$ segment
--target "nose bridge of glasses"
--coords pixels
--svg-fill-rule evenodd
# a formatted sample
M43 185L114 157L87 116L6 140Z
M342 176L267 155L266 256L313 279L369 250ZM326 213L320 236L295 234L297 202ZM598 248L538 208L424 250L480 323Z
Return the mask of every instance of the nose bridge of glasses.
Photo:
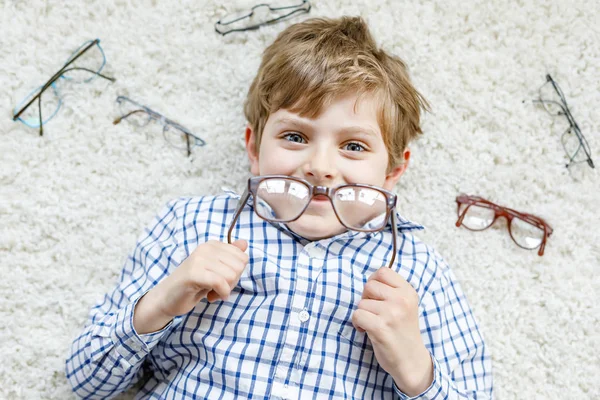
M511 225L512 221L514 217L519 217L520 213L512 209L492 203L487 204L494 212L494 222L500 218L504 218L507 225Z
M270 5L265 3L261 3L261 4L254 5L251 9L249 16L252 16L257 9L259 12L264 11L272 11L273 9Z
M311 197L322 195L329 197L330 197L331 189L331 188L324 186L312 186L312 193Z

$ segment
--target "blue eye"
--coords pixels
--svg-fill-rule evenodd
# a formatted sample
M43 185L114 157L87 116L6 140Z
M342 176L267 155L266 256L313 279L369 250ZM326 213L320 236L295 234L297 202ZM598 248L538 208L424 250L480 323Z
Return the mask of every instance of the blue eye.
M296 133L289 133L284 135L284 138L288 141L296 143L303 143L305 142L303 137L300 135Z
M361 144L354 142L352 142L347 144L343 147L347 150L354 152L356 151L357 152L365 151L366 150L364 146L360 145Z

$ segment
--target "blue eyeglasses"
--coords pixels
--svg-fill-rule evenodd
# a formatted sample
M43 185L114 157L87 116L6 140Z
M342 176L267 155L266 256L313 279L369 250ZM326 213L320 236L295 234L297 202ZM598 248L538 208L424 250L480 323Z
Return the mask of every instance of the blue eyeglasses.
M39 128L39 135L43 136L43 126L57 114L62 105L60 93L57 87L57 82L59 78L77 83L87 83L99 77L113 82L117 79L100 74L106 63L106 57L98 39L85 42L70 56L61 69L57 72L43 85L35 89L18 104L13 111L13 121L19 121L32 128ZM42 94L44 97L42 102Z

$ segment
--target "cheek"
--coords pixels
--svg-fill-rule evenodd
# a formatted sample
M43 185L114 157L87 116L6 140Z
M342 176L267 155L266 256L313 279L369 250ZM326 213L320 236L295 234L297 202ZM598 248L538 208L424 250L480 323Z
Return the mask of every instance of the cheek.
M259 158L259 165L260 175L273 174L293 175L295 171L300 167L301 161L299 155L278 147L266 145L267 146L261 147L261 152Z
M358 161L353 161L343 160L342 162L344 173L346 177L346 181L362 183L380 186L384 183L386 174L387 162L382 156L381 159L374 158L357 162Z

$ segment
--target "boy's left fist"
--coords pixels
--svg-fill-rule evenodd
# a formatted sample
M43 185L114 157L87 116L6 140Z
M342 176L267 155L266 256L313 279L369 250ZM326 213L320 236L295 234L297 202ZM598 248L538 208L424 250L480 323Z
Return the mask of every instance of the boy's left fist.
M366 284L360 301L352 316L353 325L361 332L366 332L372 343L375 355L381 367L393 377L398 387L407 394L414 393L418 394L428 388L433 378L433 366L430 354L422 341L419 325L419 297L414 288L399 274L387 267L382 267L370 276Z

